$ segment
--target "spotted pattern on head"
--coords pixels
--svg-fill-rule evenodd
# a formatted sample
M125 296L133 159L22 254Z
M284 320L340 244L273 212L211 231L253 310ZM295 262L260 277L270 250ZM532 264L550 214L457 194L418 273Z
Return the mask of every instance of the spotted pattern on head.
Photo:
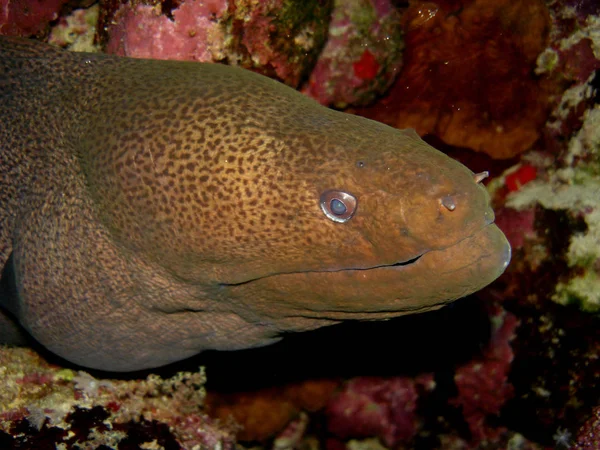
M99 63L97 90L86 124L81 155L92 195L98 206L99 216L123 246L164 263L178 276L195 281L238 282L272 273L338 267L341 243L356 242L355 247L344 250L354 254L355 266L380 257L377 241L380 229L365 230L361 220L351 220L345 236L320 212L319 195L335 187L359 196L388 192L375 208L387 204L386 220L399 220L411 209L394 202L408 192L420 192L410 200L416 204L427 201L428 207L415 206L425 218L428 210L440 221L439 202L425 197L452 195L458 205L460 193L452 192L456 172L467 171L463 166L446 164L447 159L415 137L357 117L343 115L325 108L274 81L245 71L217 65L175 63L157 78L155 61L119 61L117 73L109 60ZM391 230L396 240L407 240L399 231ZM374 155L370 148L376 140L378 153ZM411 253L424 245L415 241ZM316 249L308 256L306 246ZM367 208L366 214L381 214Z
M319 192L305 177L331 160L341 160L338 147L329 145L327 136L307 132L307 125L324 128L332 118L315 116L310 110L314 105L308 101L298 104L276 82L244 72L207 65L204 71L198 71L196 65L180 65L158 79L147 81L145 72L154 70L153 62L142 64L138 62L129 71L127 65L119 70L126 84L111 84L109 76L103 84L103 99L90 117L82 154L90 186L102 218L123 244L133 250L150 252L158 260L165 260L183 277L205 276L207 265L225 261L259 260L271 255L274 250L284 247L288 258L304 253L303 248L325 239L328 232L310 231L317 217ZM253 90L246 90L248 81L254 82ZM188 76L188 70L195 70L197 78ZM124 91L130 93L125 99L119 94Z

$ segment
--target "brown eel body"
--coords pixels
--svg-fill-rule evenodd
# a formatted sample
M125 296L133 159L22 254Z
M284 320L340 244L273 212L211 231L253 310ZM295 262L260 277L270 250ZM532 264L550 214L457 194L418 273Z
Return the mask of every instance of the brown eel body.
M425 143L413 131L395 129L363 118L329 110L280 83L238 68L209 64L128 59L96 54L71 54L37 42L0 37L0 264L2 277L0 334L9 335L15 321L41 344L69 361L93 368L126 371L163 365L209 349L230 350L265 345L278 340L282 332L309 330L347 320L372 320L431 310L482 288L502 274L510 259L510 245L495 224L485 188L470 170Z

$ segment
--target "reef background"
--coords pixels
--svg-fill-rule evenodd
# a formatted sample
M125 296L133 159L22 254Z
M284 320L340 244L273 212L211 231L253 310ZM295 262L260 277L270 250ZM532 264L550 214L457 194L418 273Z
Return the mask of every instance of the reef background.
M598 325L600 297L600 5L595 0L446 0L401 2L390 0L101 0L0 1L0 34L37 38L76 51L101 51L135 57L190 59L240 65L278 79L329 106L370 117L400 128L412 127L429 142L477 171L490 170L489 188L494 200L498 222L513 246L514 258L506 273L488 288L437 312L380 323L348 324L290 337L272 347L226 354L208 353L165 369L122 376L85 372L40 350L0 348L0 448L5 449L161 449L239 448L312 449L600 449L600 336Z

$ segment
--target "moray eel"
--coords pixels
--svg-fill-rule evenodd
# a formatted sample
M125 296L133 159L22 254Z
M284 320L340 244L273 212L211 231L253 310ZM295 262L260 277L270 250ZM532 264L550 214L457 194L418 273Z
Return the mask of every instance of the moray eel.
M72 54L31 40L0 39L0 264L3 268L0 297L5 335L11 332L13 319L42 345L71 362L88 367L114 371L127 371L160 366L210 349L231 350L267 345L281 338L282 333L309 330L347 320L375 320L431 310L482 288L502 274L510 259L510 245L495 224L488 194L480 181L486 174L477 174L422 141L413 130L397 130L371 120L327 109L283 84L245 70L216 64L130 59L98 54Z

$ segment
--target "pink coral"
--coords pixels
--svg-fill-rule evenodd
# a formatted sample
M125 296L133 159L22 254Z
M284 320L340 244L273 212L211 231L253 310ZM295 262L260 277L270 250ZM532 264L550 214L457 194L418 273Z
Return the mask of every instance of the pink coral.
M496 219L496 223L505 234L510 243L513 250L517 250L525 246L526 242L536 237L535 224L536 213L534 209L520 211L510 208L502 208L497 212Z
M402 53L403 43L401 30L398 24L400 20L400 11L393 7L389 0L376 0L363 2L335 2L332 21L329 28L329 39L306 86L303 91L323 104L344 107L348 105L365 105L372 101L375 97L384 93L394 80L402 64Z
M201 1L183 0L178 2L143 0L130 3L108 2L103 5L100 30L101 41L107 40L106 52L127 56L162 59L193 60L207 62L224 62L244 67L278 79L292 86L297 86L312 66L325 41L331 2L312 0L307 4L296 0L273 0L262 2L250 0L221 0Z
M494 328L491 339L481 358L473 360L457 369L454 379L458 389L458 396L451 400L452 404L462 407L464 417L469 426L473 439L479 441L487 437L489 430L486 423L487 416L498 415L505 402L513 396L513 387L508 381L508 375L514 355L510 343L513 338L518 322L514 315L504 310L498 305L490 305L490 314Z
M418 396L417 389L418 385L433 386L433 379L431 375L425 375L416 379L405 377L384 378L374 377L361 377L350 380L342 391L327 405L328 430L341 439L378 436L387 446L393 446L401 442L406 442L413 438L417 431L418 420L416 414L416 407Z
M123 4L116 12L114 22L109 31L110 37L106 48L106 52L120 55L144 58L212 61L215 54L223 44L223 36L215 19L221 18L227 10L227 0L215 0L208 2L185 2L172 11L172 20L161 12L160 6L153 6L141 4Z

